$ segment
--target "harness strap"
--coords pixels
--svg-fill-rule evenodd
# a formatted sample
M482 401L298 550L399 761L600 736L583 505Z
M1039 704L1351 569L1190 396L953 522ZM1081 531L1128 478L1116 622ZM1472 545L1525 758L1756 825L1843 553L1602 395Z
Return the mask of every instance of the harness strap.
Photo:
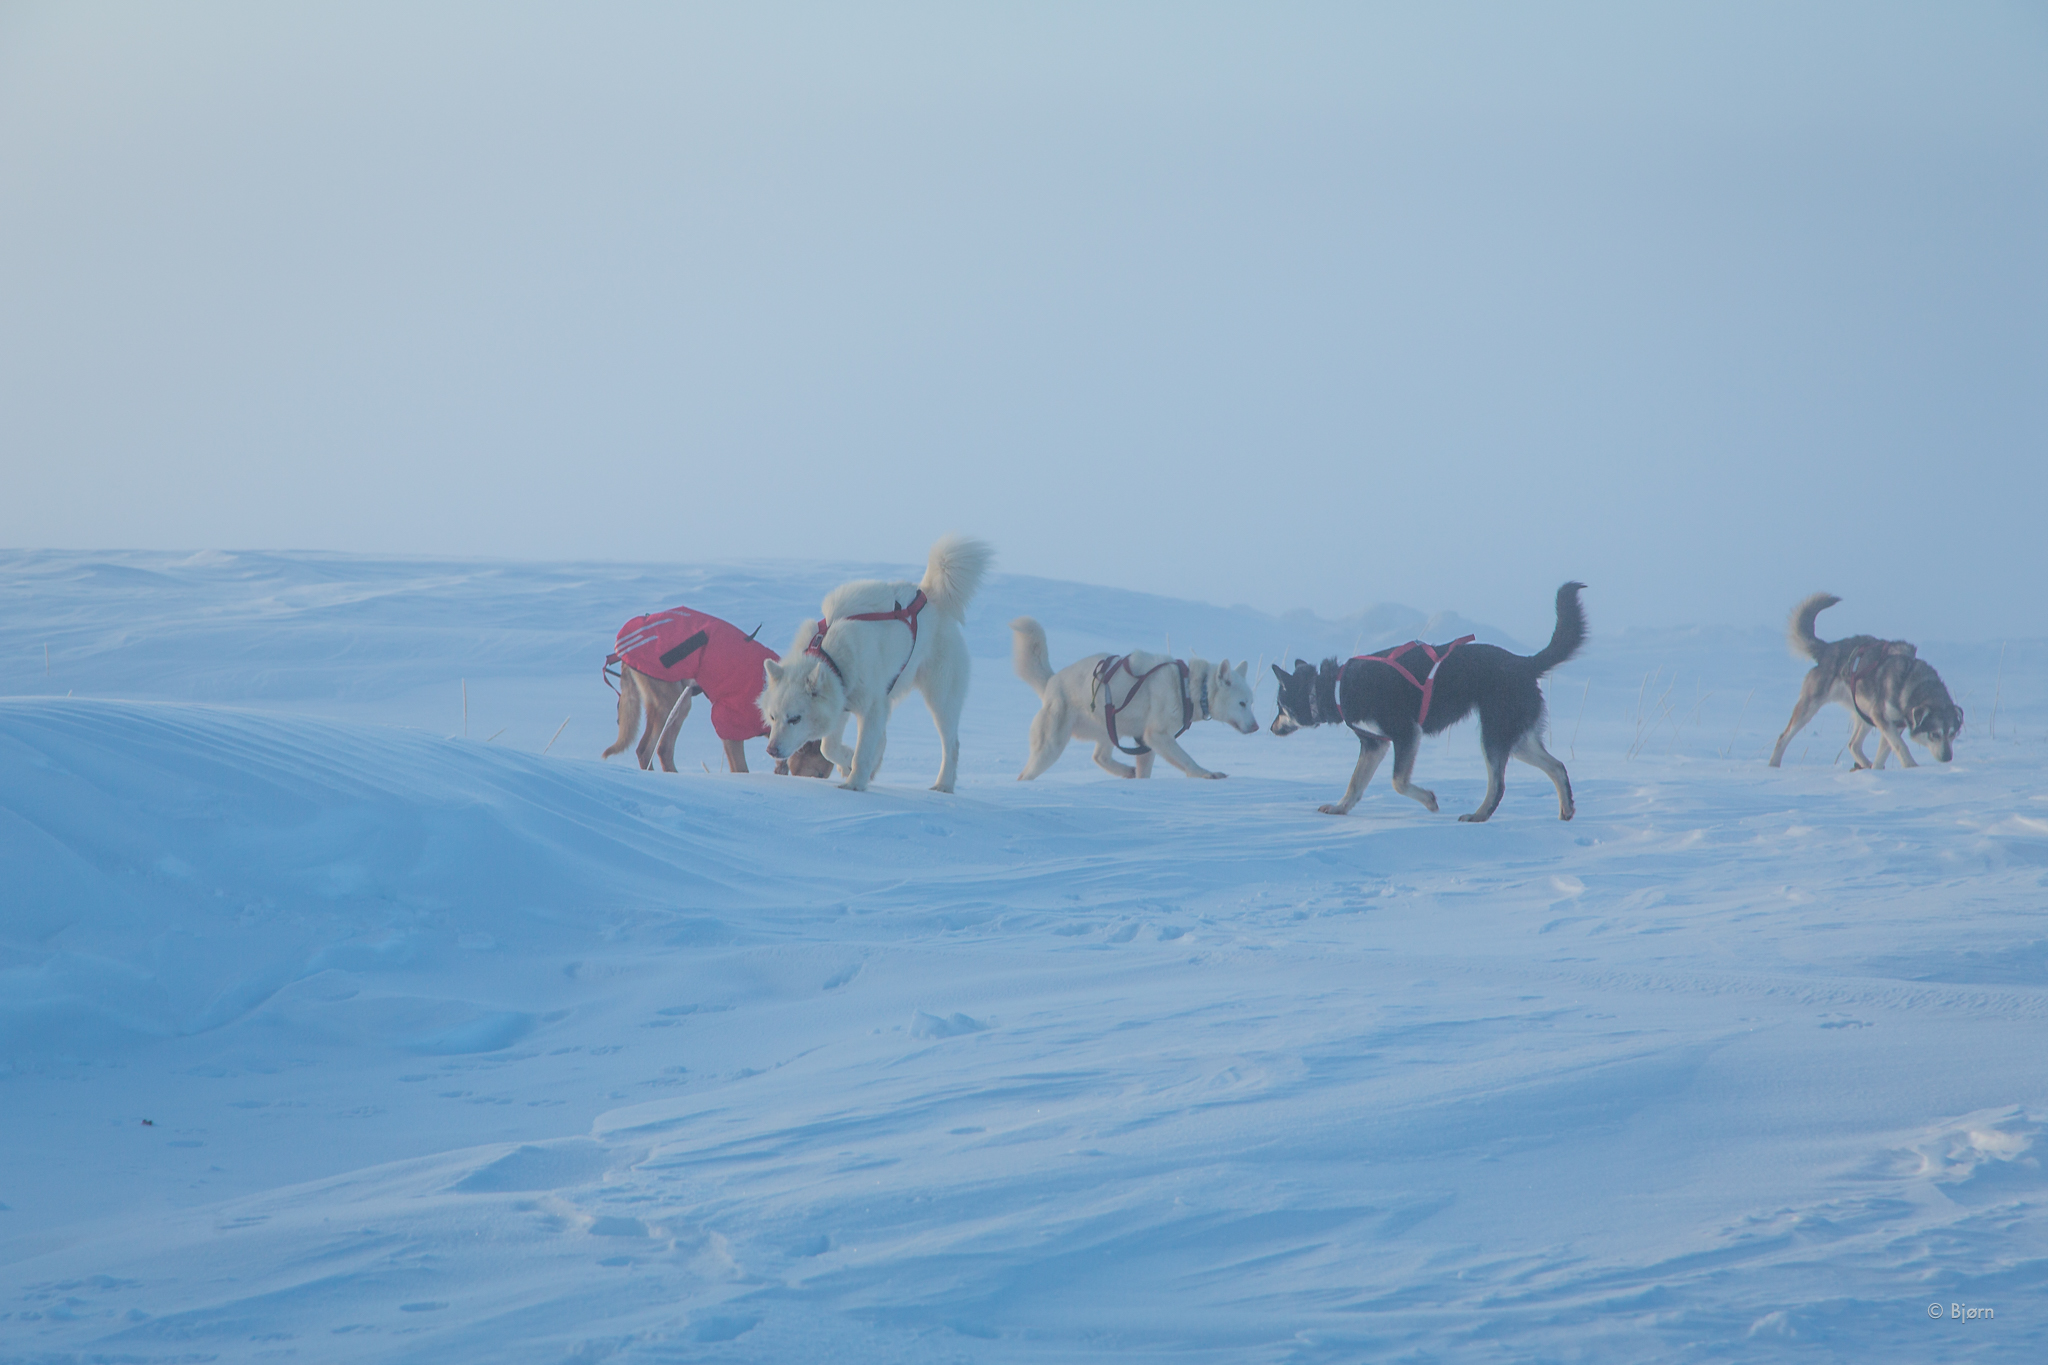
M1136 693L1151 676L1169 667L1177 668L1180 678L1183 724L1174 735L1176 739L1190 728L1195 718L1195 706L1188 689L1190 669L1184 661L1174 659L1156 665L1141 675L1130 666L1130 655L1106 657L1093 670L1094 690L1102 694L1104 720L1110 743L1120 752L1134 756L1148 754L1153 751L1139 739L1134 747L1126 748L1117 735L1116 712L1127 707ZM1111 702L1109 691L1111 680L1119 669L1130 675L1133 681L1121 702ZM1202 711L1205 719L1208 713L1207 678L1205 673L1202 688Z
M876 621L899 620L909 627L911 638L911 650L885 689L885 697L892 692L915 653L918 634L918 616L928 603L927 594L920 588L908 605L897 603L892 611L860 613L842 617L842 621ZM822 658L843 683L846 677L837 662L824 648L825 637L833 623L829 618L821 618L803 653Z
M1895 653L1896 646L1903 642L1883 641L1874 645L1860 646L1849 658L1848 679L1851 709L1866 725L1881 729L1876 721L1864 712L1857 695L1861 683Z
M676 646L662 653L658 657L661 664L665 667L671 668L694 652L705 647L708 641L708 631L699 630Z
M1476 639L1476 635L1470 634L1441 646L1432 646L1416 640L1375 654L1354 656L1353 662L1365 661L1380 662L1396 670L1422 693L1417 722L1418 726L1426 721L1432 703L1434 682L1443 663L1455 649ZM1416 648L1422 650L1431 661L1431 667L1424 679L1417 679L1411 671L1396 660ZM1339 709L1341 719L1341 698Z

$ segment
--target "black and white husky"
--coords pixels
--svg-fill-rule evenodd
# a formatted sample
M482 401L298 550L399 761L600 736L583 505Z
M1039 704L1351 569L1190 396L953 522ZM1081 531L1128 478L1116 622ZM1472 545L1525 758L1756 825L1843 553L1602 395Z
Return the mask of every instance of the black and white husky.
M1478 709L1488 777L1487 791L1478 809L1459 818L1473 823L1488 820L1502 799L1507 758L1517 757L1546 773L1556 787L1561 820L1572 820L1575 808L1567 769L1541 743L1546 704L1537 681L1576 653L1585 639L1586 621L1578 596L1585 584L1569 581L1556 592L1556 624L1550 644L1527 658L1466 638L1440 647L1411 642L1382 653L1345 660L1326 659L1319 669L1299 658L1291 675L1273 667L1279 681L1278 714L1269 729L1280 736L1306 726L1342 722L1357 734L1362 750L1342 800L1319 808L1323 813L1344 814L1355 805L1390 745L1395 753L1393 787L1434 812L1439 809L1436 794L1411 783L1422 734L1436 735Z

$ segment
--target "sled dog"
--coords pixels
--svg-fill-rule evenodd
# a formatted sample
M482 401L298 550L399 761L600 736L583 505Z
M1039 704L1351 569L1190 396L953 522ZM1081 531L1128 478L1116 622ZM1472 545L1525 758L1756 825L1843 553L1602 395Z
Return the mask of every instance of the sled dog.
M941 737L944 758L933 790L952 792L958 771L959 721L968 685L970 664L962 627L965 607L974 595L991 559L991 549L979 540L951 534L933 546L921 582L856 581L842 585L824 599L821 619L804 624L784 658L763 663L766 684L759 705L769 729L768 754L782 758L815 739L844 776L843 788L865 790L881 767L890 712L913 688L923 695ZM848 719L856 721L856 743L850 750L841 738Z
M605 674L608 684L617 665L619 733L615 742L602 753L606 759L624 750L639 735L636 755L641 769L650 769L657 758L665 772L675 772L674 751L677 736L696 696L710 696L714 731L721 737L730 771L748 772L743 741L768 733L755 703L761 666L774 652L719 617L679 607L633 618L620 628L614 653L606 659ZM813 746L776 766L776 772L827 777L832 767Z
M1536 655L1524 657L1465 637L1448 645L1430 646L1415 642L1345 661L1326 659L1319 668L1297 658L1293 674L1272 669L1279 681L1279 709L1270 731L1283 736L1306 726L1342 722L1357 735L1362 750L1342 800L1318 808L1326 814L1345 814L1355 805L1390 745L1395 753L1393 788L1436 812L1436 794L1411 783L1421 735L1435 735L1478 709L1488 779L1486 793L1477 809L1458 818L1472 823L1488 820L1502 799L1507 759L1513 755L1544 772L1556 786L1560 820L1571 820L1576 811L1567 770L1541 743L1546 708L1538 679L1575 655L1586 637L1585 613L1577 595L1586 585L1568 581L1556 593L1556 623L1550 643Z
M1247 664L1213 663L1192 657L1184 661L1148 653L1090 655L1054 673L1050 665L1045 633L1035 618L1021 617L1012 621L1014 670L1043 700L1030 729L1030 757L1018 780L1033 780L1054 764L1074 737L1093 742L1095 764L1119 778L1150 778L1156 753L1192 778L1221 779L1227 774L1205 769L1183 750L1177 740L1195 721L1217 719L1246 735L1257 731ZM1117 761L1116 752L1133 755L1135 766Z
M1856 769L1884 766L1888 751L1897 755L1904 767L1917 766L1904 741L1909 734L1943 764L1952 760L1954 739L1963 727L1964 715L1932 666L1919 659L1914 644L1860 635L1826 643L1814 634L1817 614L1842 600L1832 594L1816 593L1799 602L1788 623L1788 643L1794 654L1815 662L1804 681L1791 718L1776 744L1769 765L1777 768L1791 739L1829 702L1849 708L1855 721L1848 747ZM1875 765L1863 754L1863 741L1872 728L1881 736Z

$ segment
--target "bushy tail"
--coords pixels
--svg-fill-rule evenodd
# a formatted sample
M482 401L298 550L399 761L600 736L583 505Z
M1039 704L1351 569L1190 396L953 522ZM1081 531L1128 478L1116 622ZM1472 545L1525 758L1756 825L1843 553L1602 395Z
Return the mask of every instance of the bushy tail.
M1793 655L1811 660L1817 658L1817 651L1824 642L1819 640L1815 632L1815 619L1820 612L1842 600L1834 595L1822 592L1809 595L1796 606L1788 622L1787 641Z
M949 534L935 544L930 552L926 573L919 586L925 593L930 606L957 620L963 618L966 607L978 589L992 558L992 550L985 542L959 534Z
M1010 622L1013 633L1013 663L1016 673L1042 697L1053 675L1045 633L1037 621L1029 617L1020 617Z
M1575 581L1562 584L1555 595L1557 622L1549 645L1529 659L1539 677L1572 658L1583 645L1587 629L1585 612L1577 594L1587 585Z

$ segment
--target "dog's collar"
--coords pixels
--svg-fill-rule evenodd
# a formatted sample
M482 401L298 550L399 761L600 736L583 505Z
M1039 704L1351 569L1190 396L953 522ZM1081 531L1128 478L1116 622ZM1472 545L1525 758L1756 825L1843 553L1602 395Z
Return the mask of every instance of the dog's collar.
M1319 669L1310 698L1311 708L1310 726L1332 723L1342 723L1344 719L1338 694L1338 685L1341 679L1341 669L1327 675L1328 701L1324 700L1325 676Z

